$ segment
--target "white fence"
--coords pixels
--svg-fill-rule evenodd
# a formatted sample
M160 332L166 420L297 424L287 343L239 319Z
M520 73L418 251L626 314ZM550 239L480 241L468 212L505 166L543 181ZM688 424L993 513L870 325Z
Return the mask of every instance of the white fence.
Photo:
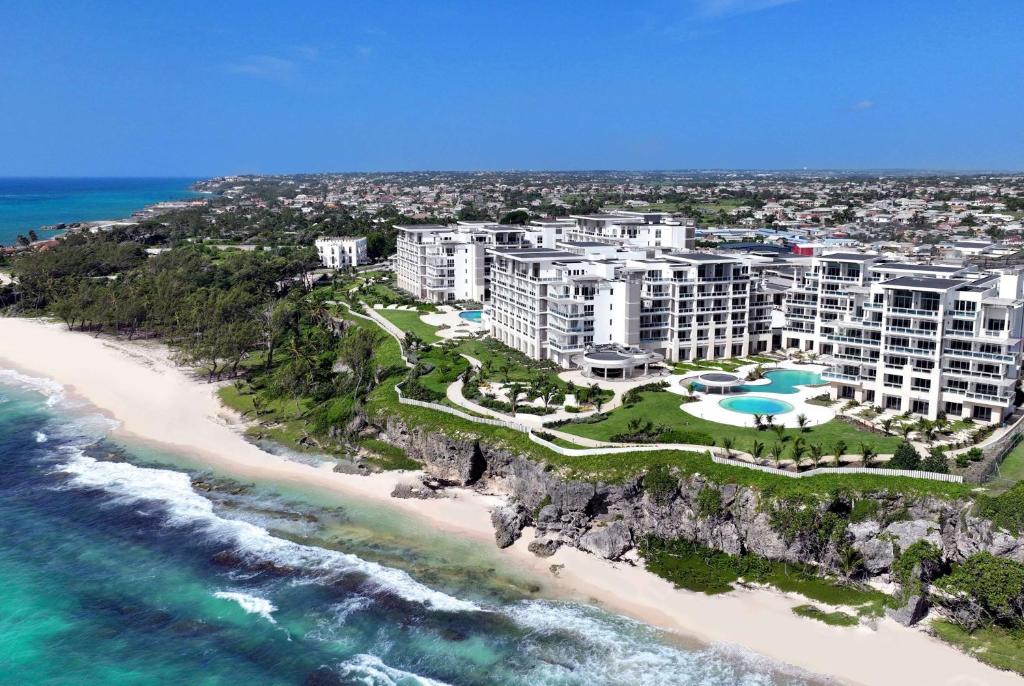
M532 431L527 431L530 440L548 449L565 456L576 457L599 455L631 453L636 452L666 450L663 445L645 445L615 446L591 448L565 448L542 438Z
M442 412L470 421L493 426L498 426L511 429L522 432L529 433L530 429L523 425L515 422L471 415L449 406L426 401L422 401L404 397L399 383L395 388L400 404L415 406Z
M800 472L794 472L763 465L758 465L722 457L712 454L711 458L714 463L755 470L776 475L794 478L800 478L828 474L867 474L916 478L955 483L963 483L963 477L958 475L944 474L911 470L880 468L850 467L820 467Z

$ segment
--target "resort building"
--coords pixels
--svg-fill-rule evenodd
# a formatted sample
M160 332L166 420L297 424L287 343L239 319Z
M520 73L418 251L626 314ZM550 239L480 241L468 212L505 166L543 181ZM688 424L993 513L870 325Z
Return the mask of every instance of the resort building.
M366 237L326 237L315 240L315 245L324 268L340 269L368 263L367 242Z
M784 346L817 353L828 367L822 376L830 382L832 397L869 403L890 411L909 412L934 419L941 413L952 418L962 417L985 422L999 422L1016 409L1016 385L1021 369L1024 328L1024 280L1018 270L1005 270L979 273L968 267L891 262L876 254L836 253L817 257L786 294Z
M557 249L566 242L611 249L650 249L649 256L668 250L688 250L693 248L695 227L664 212L645 213L624 211L611 214L586 215L532 222L525 226L505 225L487 221L462 221L452 225L397 225L396 273L398 286L418 299L434 302L468 300L483 302L490 300L489 288L491 258L486 249L500 247Z
M482 222L461 222L454 225L397 225L396 286L421 300L438 303L465 300L483 302L488 299L488 283L490 262L486 248L508 246L521 247L526 245L526 231L521 227Z
M557 251L540 248L492 248L491 293L487 322L492 336L535 359L551 359L561 366L572 367L580 354L593 347L613 344L657 354L670 361L734 357L768 350L771 343L771 294L752 278L747 259L701 253L664 253L657 257L647 257L643 249L627 250L604 244L567 241Z

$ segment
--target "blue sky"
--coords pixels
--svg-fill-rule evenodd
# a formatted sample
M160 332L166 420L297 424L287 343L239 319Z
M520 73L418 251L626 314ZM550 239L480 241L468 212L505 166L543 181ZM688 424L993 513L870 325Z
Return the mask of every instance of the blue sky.
M340 2L199 2L0 0L0 175L204 175L253 172L442 169L879 168L1023 169L1024 162L1024 0L718 0L543 2Z

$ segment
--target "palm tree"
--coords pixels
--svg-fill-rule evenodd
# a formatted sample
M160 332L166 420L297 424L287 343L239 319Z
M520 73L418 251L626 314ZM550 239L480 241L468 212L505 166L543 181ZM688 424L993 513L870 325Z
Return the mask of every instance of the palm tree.
M889 435L891 433L891 429L894 422L894 418L890 417L881 420L881 427L886 435Z
M755 440L752 445L751 452L752 457L754 458L754 462L758 463L762 454L763 454L765 446L763 442Z
M794 441L791 447L791 454L794 464L795 469L799 471L800 462L802 457L806 450L803 439L801 437L797 437Z
M818 444L811 444L809 447L809 453L813 461L815 468L818 467L824 454L823 448Z
M774 414L767 414L765 417L765 425L769 428L773 427L775 416Z
M772 425L771 427L779 439L783 441L785 440L785 427L780 424L778 425Z
M873 448L868 444L862 442L860 445L863 462L865 467L869 466L869 462L871 458L875 456L875 452Z
M554 385L548 384L544 384L540 387L538 395L543 401L545 409L548 409L551 402L557 394L557 389Z
M913 425L910 423L904 423L900 425L900 430L904 439L904 440L908 440L910 435L914 429Z
M842 440L838 440L835 444L833 453L836 458L836 467L841 466L841 457L845 454L848 447L846 443Z
M522 384L516 382L506 385L506 391L508 395L511 406L512 413L515 414L518 407L518 399L523 390Z
M722 440L722 445L726 452L727 457L732 457L732 448L734 444L734 439L730 436L725 436Z
M808 417L802 413L797 415L796 419L800 430L802 432L806 431L806 427L808 422Z
M781 443L775 443L769 451L769 455L774 462L776 468L778 468L783 455L783 447Z
M850 579L857 575L863 567L863 559L861 554L851 546L846 545L839 552L839 557L837 561L838 566L841 573L845 578Z
M762 430L763 415L759 414L753 414L754 425L757 430Z

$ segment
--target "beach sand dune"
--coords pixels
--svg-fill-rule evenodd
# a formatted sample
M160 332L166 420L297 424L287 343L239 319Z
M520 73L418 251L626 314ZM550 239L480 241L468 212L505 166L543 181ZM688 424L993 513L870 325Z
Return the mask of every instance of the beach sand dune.
M126 343L67 331L62 325L34 320L0 318L0 366L55 380L120 422L118 432L183 450L220 471L237 477L316 486L347 496L379 501L428 521L440 530L493 543L489 513L501 500L465 489L456 491L454 497L428 500L400 500L389 497L396 483L409 479L408 474L347 475L271 455L245 440L242 420L218 403L215 386L195 380L172 363L165 348L153 343ZM526 551L530 531L516 545L494 554L543 578L559 596L592 602L702 642L737 645L808 671L830 675L846 684L922 684L957 686L1024 684L1022 678L987 667L916 629L908 629L883 619L876 629L832 627L793 615L790 608L804 601L771 590L739 590L715 597L673 589L671 584L627 563L611 563L566 547L543 561ZM549 570L551 565L562 565L556 577Z

